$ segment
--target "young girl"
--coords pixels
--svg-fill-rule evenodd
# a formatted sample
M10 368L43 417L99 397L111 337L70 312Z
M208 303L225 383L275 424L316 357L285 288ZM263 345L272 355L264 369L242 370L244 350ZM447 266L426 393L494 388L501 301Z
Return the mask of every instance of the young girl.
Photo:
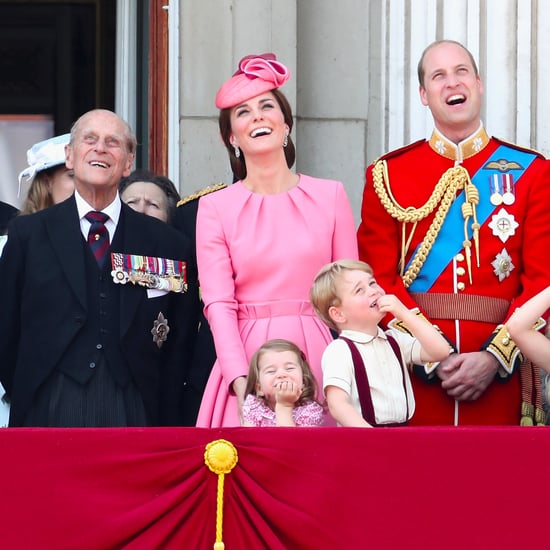
M550 373L550 340L545 336L544 332L538 332L545 324L544 319L547 319L547 312L550 308L550 286L549 286L534 296L517 309L509 319L506 324L507 329L512 339L525 356L539 367Z
M314 377L303 353L293 342L281 339L274 339L266 342L255 352L251 359L243 407L243 420L245 426L317 426L323 423L323 407L314 400L316 389Z

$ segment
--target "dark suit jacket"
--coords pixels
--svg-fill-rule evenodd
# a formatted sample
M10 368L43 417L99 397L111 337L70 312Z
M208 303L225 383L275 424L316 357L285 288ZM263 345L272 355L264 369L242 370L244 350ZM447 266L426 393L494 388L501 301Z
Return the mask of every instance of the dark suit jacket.
M203 312L204 305L201 301L198 331L193 352L193 359L186 373L182 403L183 425L193 426L195 425L203 395L209 376L216 359L216 352L212 333ZM173 224L179 230L191 241L193 252L193 263L190 267L197 275L196 252L196 221L199 201L199 197L192 200L187 201L177 207Z
M7 232L7 228L9 221L17 215L19 211L14 207L6 203L0 201L0 235L5 235Z
M21 425L38 387L56 369L63 365L63 355L70 342L77 337L87 317L86 278L83 241L75 200L72 196L62 203L30 216L22 216L14 220L0 263L0 380L12 402L10 425ZM170 293L149 299L146 288L129 283L121 285L119 311L119 342L134 382L142 394L147 411L154 424L176 424L180 422L179 402L183 380L196 332L198 306L196 277L190 271L188 292L183 294ZM188 260L192 254L189 241L177 231L161 221L135 212L123 204L117 232L122 231L122 249L115 252ZM167 318L170 329L167 340L160 349L153 341L151 331L160 311Z

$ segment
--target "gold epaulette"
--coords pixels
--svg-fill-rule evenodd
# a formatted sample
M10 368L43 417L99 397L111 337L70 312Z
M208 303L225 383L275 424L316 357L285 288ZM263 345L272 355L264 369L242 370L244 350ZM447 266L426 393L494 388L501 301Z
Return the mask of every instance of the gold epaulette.
M211 185L205 188L188 195L180 200L177 204L178 207L183 205L194 200L198 199L203 196L224 188L228 185L220 181L220 183Z
M401 154L405 152L415 148L425 143L426 141L425 139L421 139L416 141L396 149L390 151L382 155L374 160L373 164L381 160L387 160L393 157L399 156Z
M500 143L509 147L515 149L528 153L535 154L539 157L545 159L545 156L540 152L531 148L521 146L515 143L509 142L500 138L493 136L493 139L499 143Z

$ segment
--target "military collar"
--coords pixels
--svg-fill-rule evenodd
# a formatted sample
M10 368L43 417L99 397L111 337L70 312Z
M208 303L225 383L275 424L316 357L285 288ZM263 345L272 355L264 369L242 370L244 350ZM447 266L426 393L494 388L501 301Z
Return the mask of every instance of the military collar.
M457 144L451 141L435 128L429 141L430 147L437 153L442 156L460 163L464 160L478 153L488 145L490 139L482 124L481 124L477 131L464 140Z

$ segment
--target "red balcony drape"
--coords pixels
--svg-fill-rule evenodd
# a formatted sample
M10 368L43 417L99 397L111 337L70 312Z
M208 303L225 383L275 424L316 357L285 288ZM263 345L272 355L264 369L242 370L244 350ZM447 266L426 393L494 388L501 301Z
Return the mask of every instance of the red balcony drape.
M212 430L192 428L118 429L0 429L0 547L18 549L212 549L215 541L217 476L204 465L205 445L220 438L232 442L239 455L238 465L225 477L223 536L226 550L287 549L343 550L360 548L477 549L535 548L546 543L550 534L547 493L550 485L550 433L546 428L405 428L383 429L307 428L241 428Z

